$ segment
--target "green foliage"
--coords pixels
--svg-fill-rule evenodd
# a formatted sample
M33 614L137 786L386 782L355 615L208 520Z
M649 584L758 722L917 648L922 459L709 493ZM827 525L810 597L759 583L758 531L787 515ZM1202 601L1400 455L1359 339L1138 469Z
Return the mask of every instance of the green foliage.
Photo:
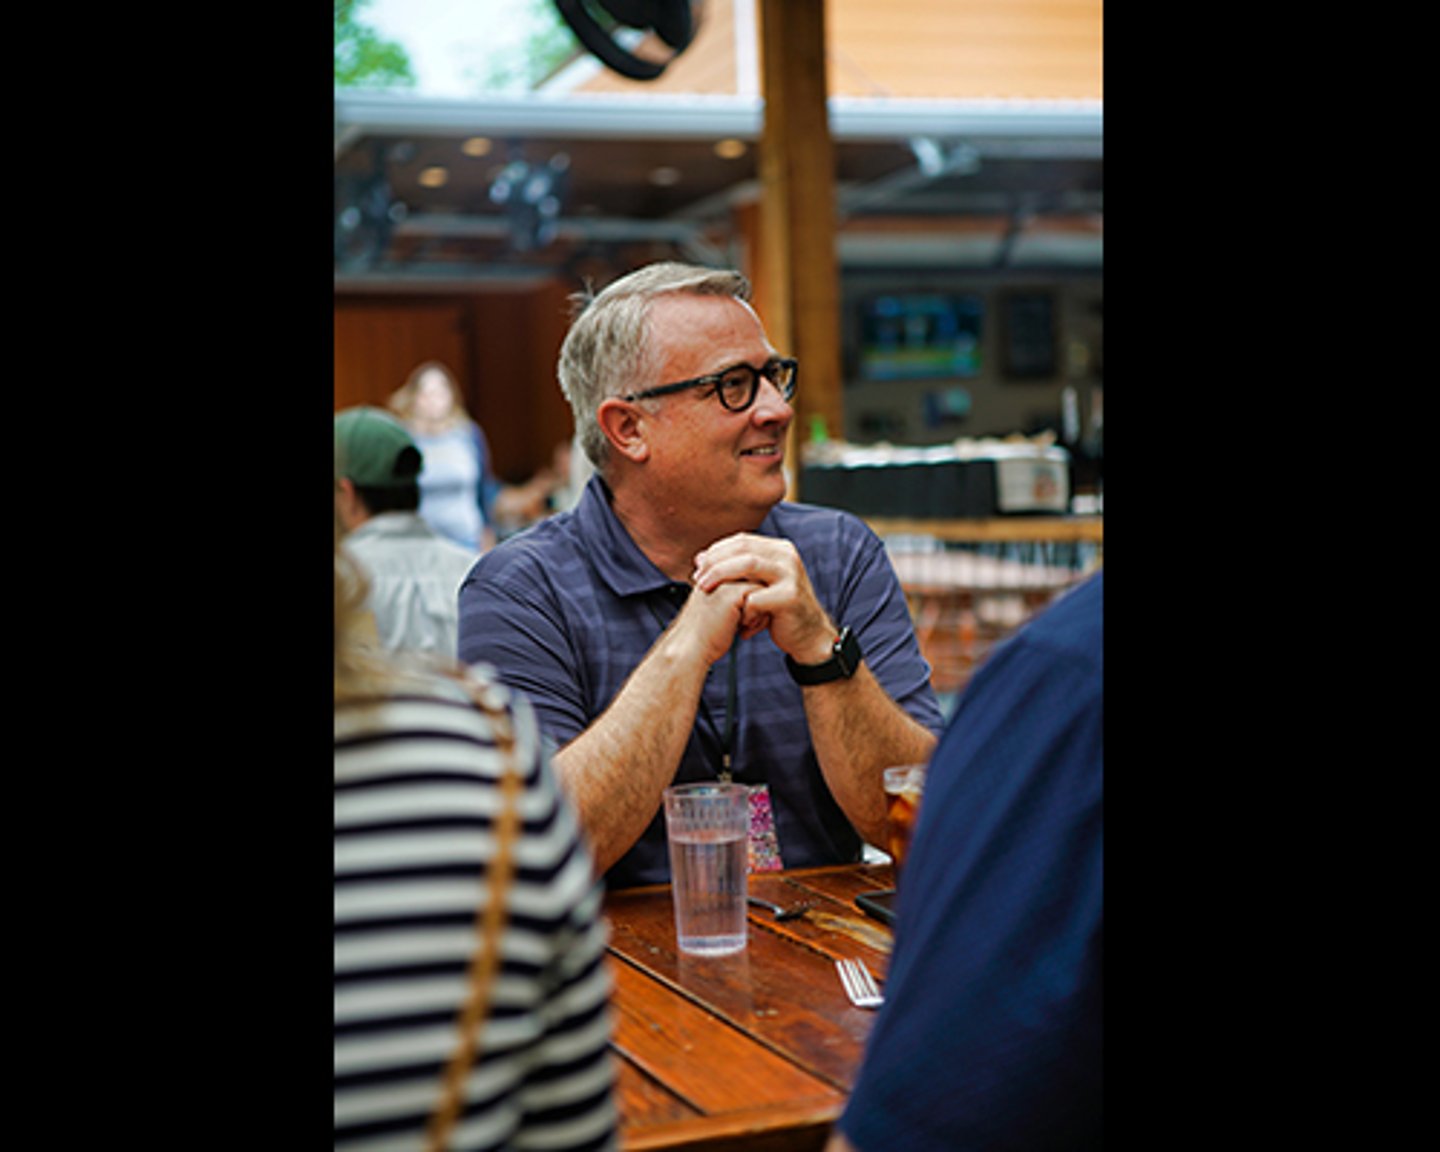
M382 39L375 31L358 20L357 15L369 0L334 0L334 84L338 87L414 87L416 80L408 55L401 45Z

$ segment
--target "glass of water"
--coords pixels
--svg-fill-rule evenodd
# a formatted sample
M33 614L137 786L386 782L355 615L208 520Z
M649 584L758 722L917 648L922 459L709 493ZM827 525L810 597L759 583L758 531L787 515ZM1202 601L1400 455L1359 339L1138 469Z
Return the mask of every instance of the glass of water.
M710 956L739 952L747 946L747 930L749 786L730 783L696 783L672 786L664 791L664 804L678 945L682 953Z

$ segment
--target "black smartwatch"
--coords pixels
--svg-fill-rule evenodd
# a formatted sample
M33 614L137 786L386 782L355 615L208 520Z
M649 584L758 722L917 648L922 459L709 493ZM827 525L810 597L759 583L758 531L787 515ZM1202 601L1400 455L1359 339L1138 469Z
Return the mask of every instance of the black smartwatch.
M858 639L847 625L842 628L833 645L830 658L818 664L810 665L799 665L787 655L786 662L789 673L797 683L804 686L824 684L839 679L852 677L859 666L862 656Z

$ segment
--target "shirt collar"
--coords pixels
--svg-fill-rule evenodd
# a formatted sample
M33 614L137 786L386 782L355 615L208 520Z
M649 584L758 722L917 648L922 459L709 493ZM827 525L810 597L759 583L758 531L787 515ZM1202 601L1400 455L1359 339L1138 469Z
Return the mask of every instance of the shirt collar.
M616 596L642 595L670 588L674 583L649 560L634 542L613 511L611 492L597 473L590 478L576 507L575 514L588 557L598 575Z
M416 512L384 512L373 515L352 530L349 535L354 538L371 538L428 537L432 534L425 523Z
M675 584L638 547L613 511L611 494L600 475L596 474L590 478L575 509L575 514L589 558L599 576L617 596L643 595L688 586ZM760 535L780 536L773 507L757 530Z

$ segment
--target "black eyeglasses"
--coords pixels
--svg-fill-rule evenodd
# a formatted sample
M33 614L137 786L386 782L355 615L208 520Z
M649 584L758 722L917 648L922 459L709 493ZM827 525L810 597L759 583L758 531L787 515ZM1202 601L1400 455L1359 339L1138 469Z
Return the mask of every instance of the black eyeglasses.
M669 384L622 396L623 401L633 401L656 397L697 387L712 386L723 407L732 412L744 411L752 405L758 393L760 378L765 378L773 384L787 403L793 397L797 383L798 361L792 358L774 358L758 369L747 363L741 363L718 373Z

